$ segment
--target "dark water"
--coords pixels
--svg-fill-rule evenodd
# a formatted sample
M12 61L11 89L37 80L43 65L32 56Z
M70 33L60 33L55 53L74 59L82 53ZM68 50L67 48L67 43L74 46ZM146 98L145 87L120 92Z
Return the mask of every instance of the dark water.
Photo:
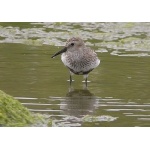
M150 43L150 23L0 23L0 89L15 97L25 106L31 111L36 113L40 113L47 117L52 119L52 125L55 126L150 126ZM69 73L62 63L59 56L54 59L50 58L55 52L59 50L65 45L65 41L72 36L80 36L85 40L86 44L95 50L101 60L100 66L91 72L88 79L90 80L87 90L82 82L83 76L74 76L75 82L70 86L68 81L69 77ZM48 126L44 124L40 126Z

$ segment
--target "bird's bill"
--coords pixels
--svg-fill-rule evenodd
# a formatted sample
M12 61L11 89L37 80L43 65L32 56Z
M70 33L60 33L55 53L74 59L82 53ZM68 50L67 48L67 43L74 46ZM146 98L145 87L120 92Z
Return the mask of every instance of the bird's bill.
M54 54L51 58L55 58L54 57L67 51L67 47L64 47L63 49Z

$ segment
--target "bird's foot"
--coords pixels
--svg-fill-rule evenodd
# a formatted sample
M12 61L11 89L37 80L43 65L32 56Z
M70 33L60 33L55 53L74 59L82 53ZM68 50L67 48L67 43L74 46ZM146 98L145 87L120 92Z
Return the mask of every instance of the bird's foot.
M70 80L72 81L68 80L66 81L70 82L74 82L76 80Z
M91 81L86 80L88 81L83 80L82 82L84 83L88 82L86 83L90 83Z

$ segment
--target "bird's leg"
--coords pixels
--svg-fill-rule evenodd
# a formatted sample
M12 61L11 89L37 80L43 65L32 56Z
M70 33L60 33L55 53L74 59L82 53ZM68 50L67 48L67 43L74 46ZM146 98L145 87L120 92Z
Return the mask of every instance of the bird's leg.
M86 88L87 86L87 79L88 75L86 75L85 80Z
M72 78L73 73L70 71L70 79L66 81L69 81L70 82L70 86L73 80L74 81Z
M87 78L85 81L86 86L87 88Z
M70 86L72 82L72 76L70 72Z
M85 82L86 88L87 86L87 84L88 80L87 82L88 74L86 74L82 77L84 77L85 81L82 82Z

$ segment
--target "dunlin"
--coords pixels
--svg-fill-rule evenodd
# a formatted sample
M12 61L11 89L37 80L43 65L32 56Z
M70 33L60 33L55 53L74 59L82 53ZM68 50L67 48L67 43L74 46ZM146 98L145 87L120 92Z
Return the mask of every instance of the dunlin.
M74 38L69 39L66 43L65 47L61 50L53 55L52 58L53 58L58 55L61 54L61 59L64 64L70 71L70 84L72 81L72 75L74 74L79 75L83 75L85 80L85 82L87 86L87 81L88 73L90 72L100 64L100 59L98 58L96 53L88 47L87 47L82 39L77 37L72 37Z

